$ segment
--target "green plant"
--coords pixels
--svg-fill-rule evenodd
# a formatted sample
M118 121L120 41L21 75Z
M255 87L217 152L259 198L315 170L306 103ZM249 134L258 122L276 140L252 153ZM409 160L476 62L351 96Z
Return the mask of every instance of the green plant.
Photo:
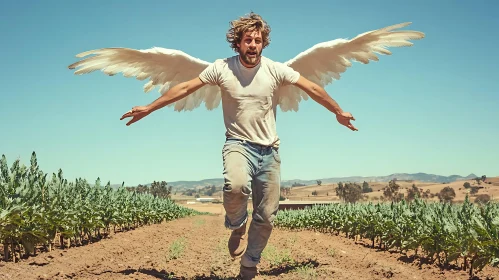
M339 234L343 233L348 238L364 238L370 240L373 248L378 244L378 248L396 250L406 254L409 250L413 250L417 256L428 258L431 262L436 261L441 265L445 266L452 262L462 261L462 270L469 270L470 275L488 265L499 266L499 203L489 202L480 206L474 205L467 196L463 204L439 203L427 202L416 197L412 202L405 201L386 203L335 203L327 205L318 205L302 210L280 210L274 223L276 227L295 229L306 229Z
M186 245L186 239L183 237L180 238L175 240L171 245L169 251L168 260L177 259L181 257L181 256L184 252Z
M43 244L47 251L51 251L58 236L60 247L90 243L107 235L113 230L127 230L137 227L171 220L191 215L197 215L202 213L177 205L171 200L158 197L145 193L130 192L125 189L124 184L119 188L112 188L109 182L103 187L98 177L93 186L83 179L77 179L71 183L64 177L61 169L50 177L39 168L35 152L33 151L29 167L23 166L18 158L9 169L5 155L0 159L0 241L4 246L4 261L14 260L23 255L29 256L37 253L34 249Z

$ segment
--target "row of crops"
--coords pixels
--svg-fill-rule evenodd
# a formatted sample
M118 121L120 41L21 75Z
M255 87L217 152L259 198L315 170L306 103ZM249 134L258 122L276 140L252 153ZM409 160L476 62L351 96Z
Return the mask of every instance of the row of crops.
M135 192L127 191L124 187L114 188L108 183L103 187L98 178L93 186L83 179L78 179L73 182L69 182L63 176L62 170L50 177L39 168L35 153L33 152L30 166L21 165L19 158L9 168L5 155L0 162L0 241L3 246L3 257L6 261L35 254L37 247L50 252L56 243L62 248L74 245L82 245L102 238L117 230L127 230L141 226L175 219L201 213L178 205L168 199L157 198L150 194L140 194Z
M397 203L362 203L350 204L336 203L325 205L319 205L301 210L284 210L279 212L275 223L277 227L292 229L306 229L337 234L344 234L347 238L368 240L369 244L374 248L397 251L406 255L411 252L420 259L446 267L450 264L455 264L463 270L469 270L470 275L483 269L486 265L499 266L499 203L490 202L482 205L472 204L466 196L464 203L458 204L428 202L418 198L411 202L402 201Z

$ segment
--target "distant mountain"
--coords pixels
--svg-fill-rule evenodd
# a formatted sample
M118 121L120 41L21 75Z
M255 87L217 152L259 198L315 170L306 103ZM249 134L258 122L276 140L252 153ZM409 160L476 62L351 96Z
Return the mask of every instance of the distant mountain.
M209 186L214 185L218 186L223 184L224 182L223 178L216 178L212 179L206 179L195 181L179 181L167 182L168 186L172 186L177 189L187 189L191 188ZM113 184L112 187L121 187L121 184ZM141 185L149 186L152 184L150 183L146 183L148 184L143 184ZM125 186L127 186L126 183Z
M314 180L292 180L282 181L286 185L290 185L294 183L298 183L308 185L317 183L317 180L321 180L323 184L331 183L346 182L385 182L389 181L393 179L402 180L411 180L423 182L428 182L445 183L462 180L468 180L478 177L472 173L465 177L458 175L445 176L432 174L422 173L416 173L412 174L406 173L395 173L385 176L370 176L364 177L360 176L342 177L326 178Z
M308 185L313 185L317 184L317 180L321 180L323 184L343 182L386 182L395 178L398 180L412 180L426 182L446 183L461 180L468 180L478 177L472 173L465 177L458 175L445 176L425 173L416 173L412 174L406 173L395 173L385 176L372 176L364 177L360 176L344 177L323 178L319 178L316 180L303 180L299 179L289 180L282 180L282 186L290 186L294 183ZM207 179L196 181L178 181L166 182L176 189L185 189L203 187L212 185L219 186L224 184L223 178L214 178L212 179ZM112 185L117 187L122 185ZM150 186L150 183L146 184Z

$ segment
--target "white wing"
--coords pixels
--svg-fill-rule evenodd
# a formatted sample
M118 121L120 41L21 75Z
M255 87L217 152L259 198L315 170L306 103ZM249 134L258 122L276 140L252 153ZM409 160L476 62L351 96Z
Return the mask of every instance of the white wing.
M84 52L77 55L77 57L84 57L95 53L95 56L89 57L69 65L69 69L81 68L75 71L75 74L86 74L98 70L100 70L111 77L121 71L125 77L135 77L139 80L151 79L148 83L144 85L144 92L148 92L159 85L159 93L164 94L172 87L180 83L197 77L210 63L191 56L181 51L177 50L154 47L154 48L142 50L137 50L126 48L106 48ZM219 105L221 98L220 90L218 86L205 85L205 86L184 98L169 105L174 107L174 111L189 111L199 107L204 100L207 109L210 110L214 109Z
M351 60L354 60L364 64L368 64L370 60L378 61L377 54L391 55L390 51L385 48L390 47L405 47L414 45L407 40L416 40L424 38L424 33L416 31L405 30L401 31L392 31L392 30L408 26L411 22L389 26L384 28L363 33L350 40L344 39L338 39L317 44L288 61L284 63L297 71L304 77L314 82L323 87L331 83L333 79L340 80L340 74L344 72L352 65ZM303 99L307 101L308 95L297 87L290 85L281 87L278 91L279 97L279 104L282 111L287 111L291 110L298 111L299 102Z

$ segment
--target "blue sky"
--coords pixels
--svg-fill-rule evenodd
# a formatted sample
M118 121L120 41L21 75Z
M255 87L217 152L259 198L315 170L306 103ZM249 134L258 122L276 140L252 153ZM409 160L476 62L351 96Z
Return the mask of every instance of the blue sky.
M337 123L334 115L312 100L302 103L299 112L278 112L278 132L281 139L282 179L316 179L325 177L386 175L399 172L424 172L445 175L474 173L478 175L498 176L499 158L499 109L499 84L497 80L497 55L499 19L495 13L499 5L497 1L354 1L308 1L304 2L264 1L91 1L2 1L0 31L2 35L0 76L2 81L0 119L0 153L6 155L10 165L17 157L28 165L31 152L36 151L41 168L50 174L61 168L68 179L80 177L93 181L99 176L103 181L131 185L159 180L172 181L222 177L221 149L224 141L224 128L221 108L208 112L203 106L192 112L176 112L167 107L128 127L118 118L133 106L148 104L158 97L157 91L146 94L142 91L143 82L117 75L111 78L99 72L77 77L67 66L77 60L76 53L103 47L123 47L144 49L156 46L177 49L207 61L234 55L224 37L230 21L253 10L263 16L272 28L271 43L263 54L274 60L284 62L317 43L338 38L351 38L363 32L406 21L414 22L407 29L423 31L427 36L410 48L391 49L394 55L381 57L379 62L366 65L356 63L342 75L342 79L326 87L327 92L346 110L356 117L355 125L360 131L353 132Z

